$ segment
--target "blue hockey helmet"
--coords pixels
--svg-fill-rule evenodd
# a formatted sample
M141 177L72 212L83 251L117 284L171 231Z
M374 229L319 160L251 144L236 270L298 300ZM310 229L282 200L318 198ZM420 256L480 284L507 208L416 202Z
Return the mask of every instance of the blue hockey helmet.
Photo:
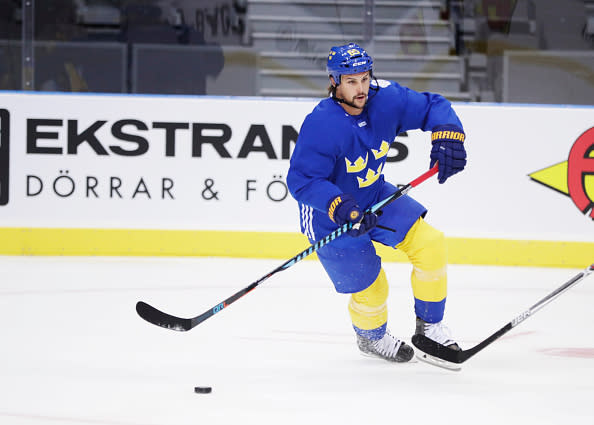
M329 54L327 62L327 71L329 75L333 77L336 85L340 85L340 79L341 75L355 74L368 71L371 73L372 69L373 61L371 57L362 47L355 43L350 43L346 45L332 47Z

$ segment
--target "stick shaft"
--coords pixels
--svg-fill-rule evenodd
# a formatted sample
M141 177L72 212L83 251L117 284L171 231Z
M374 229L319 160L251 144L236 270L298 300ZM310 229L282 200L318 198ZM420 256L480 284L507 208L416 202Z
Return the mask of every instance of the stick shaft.
M163 312L153 307L146 303L139 301L136 306L137 313L144 319L153 324L166 328L179 331L186 331L191 329L224 309L236 301L252 291L259 285L276 273L287 269L308 256L317 251L322 247L341 236L353 227L353 223L349 222L338 228L282 264L273 270L203 313L191 319L176 317ZM413 187L418 185L437 173L439 167L436 165L388 197L369 208L366 212L370 212L374 213L380 211L389 204L405 194Z
M496 332L480 343L468 350L463 350L463 361L464 361L471 357L499 338L524 321L565 292L574 286L590 274L594 269L594 265L591 265L590 267L581 272L540 300L531 307L519 315Z

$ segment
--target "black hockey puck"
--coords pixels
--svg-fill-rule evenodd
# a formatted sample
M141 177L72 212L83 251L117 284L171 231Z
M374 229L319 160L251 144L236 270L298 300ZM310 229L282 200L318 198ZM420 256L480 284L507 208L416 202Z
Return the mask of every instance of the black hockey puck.
M194 387L194 391L195 393L204 394L211 393L212 391L212 387Z

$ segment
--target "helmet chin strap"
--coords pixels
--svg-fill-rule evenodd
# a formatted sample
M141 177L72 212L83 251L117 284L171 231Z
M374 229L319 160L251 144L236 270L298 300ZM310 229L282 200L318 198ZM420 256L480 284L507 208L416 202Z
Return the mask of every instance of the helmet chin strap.
M335 93L335 89L332 94L332 99L340 103L343 103L347 105L356 109L364 109L364 107L367 103L367 99L363 107L358 106L344 99L336 97Z

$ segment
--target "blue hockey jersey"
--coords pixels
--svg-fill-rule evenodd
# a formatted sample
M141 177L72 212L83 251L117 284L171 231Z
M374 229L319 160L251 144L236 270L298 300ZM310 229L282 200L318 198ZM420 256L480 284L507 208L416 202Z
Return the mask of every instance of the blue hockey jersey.
M312 232L307 230L307 223L315 222L323 228L332 230L337 227L327 216L329 202L342 193L349 193L355 198L361 208L365 209L376 203L384 183L383 172L389 148L395 137L402 132L414 129L429 131L437 125L454 124L462 128L462 124L453 110L449 101L439 94L416 92L391 81L372 81L367 104L360 115L349 115L337 101L329 97L321 101L304 120L290 161L287 182L290 193L299 202L301 211L301 230L312 240L316 240Z

